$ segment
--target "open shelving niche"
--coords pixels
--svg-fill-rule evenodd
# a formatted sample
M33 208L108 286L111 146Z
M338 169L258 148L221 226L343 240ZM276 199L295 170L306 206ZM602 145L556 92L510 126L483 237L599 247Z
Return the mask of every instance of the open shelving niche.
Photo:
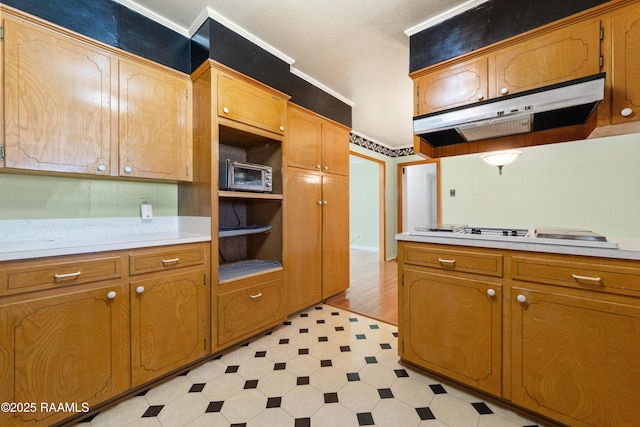
M231 122L228 126L221 123L219 127L219 160L230 159L271 166L273 170L272 193L264 193L218 190L219 217L219 283L226 283L243 278L282 269L282 187L282 142L267 134L258 134L235 128Z

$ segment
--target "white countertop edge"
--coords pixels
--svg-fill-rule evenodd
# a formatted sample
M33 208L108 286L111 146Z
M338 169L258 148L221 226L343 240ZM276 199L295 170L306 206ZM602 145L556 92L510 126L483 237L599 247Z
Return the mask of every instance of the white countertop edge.
M5 261L80 254L121 250L190 243L203 242L208 242L212 239L210 235L201 235L190 233L180 233L174 236L163 236L165 237L151 235L145 236L136 236L136 240L124 238L120 239L110 239L111 241L99 243L91 243L87 240L66 241L56 242L43 242L38 245L39 242L31 242L31 248L24 247L23 249L18 248L11 252L0 252L0 261ZM45 247L48 243L50 247Z
M556 244L533 243L497 240L492 240L475 236L463 237L447 237L423 235L414 235L406 233L398 233L395 240L404 241L430 243L488 248L515 250L537 252L600 257L607 258L636 260L640 260L640 251L636 250L612 249Z
M4 261L108 251L211 241L210 217L159 217L149 221L142 221L138 218L106 218L50 220L20 220L0 221L0 249L0 261ZM32 229L25 232L12 232L12 227L26 227Z

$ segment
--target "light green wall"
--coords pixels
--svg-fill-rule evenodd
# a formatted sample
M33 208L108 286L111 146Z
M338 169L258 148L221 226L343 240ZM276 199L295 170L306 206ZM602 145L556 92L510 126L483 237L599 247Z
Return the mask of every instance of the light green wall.
M140 215L140 198L151 198L154 216L177 216L177 183L155 183L90 179L71 177L56 177L1 173L0 178L0 220L13 219L91 218L96 217L134 217Z
M521 149L522 155L513 163L504 167L502 177L498 173L497 168L489 166L476 154L443 158L441 164L442 219L444 223L458 223L483 226L498 226L532 228L537 226L585 228L610 237L640 237L640 134L628 135L525 148ZM456 189L456 197L449 197L449 189Z
M379 212L378 208L379 198L379 191L377 187L379 170L379 164L353 156L353 158L350 164L350 242L354 245L360 247L369 247L377 250L379 245Z

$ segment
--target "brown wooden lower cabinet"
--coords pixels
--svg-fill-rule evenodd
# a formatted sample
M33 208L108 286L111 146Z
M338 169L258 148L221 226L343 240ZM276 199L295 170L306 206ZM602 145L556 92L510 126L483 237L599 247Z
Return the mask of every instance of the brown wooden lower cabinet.
M408 268L404 269L403 298L403 345L401 354L403 358L424 367L441 373L464 383L495 394L501 394L501 338L502 334L501 321L502 315L501 294L501 285L485 281L462 278L430 273L418 268Z
M79 410L86 410L129 389L129 312L128 289L118 282L108 285L100 284L92 288L80 290L72 289L52 295L43 296L7 305L0 305L0 400L18 405L32 405L27 408L14 408L15 412L1 411L0 416L0 425L7 426L36 425L48 425L76 414L76 412L41 411L41 403L64 403L77 404Z
M511 305L512 321L512 399L514 403L569 425L618 426L640 425L640 304L637 299L622 297L611 298L605 294L567 290L527 284L527 287L514 287Z
M0 411L0 426L50 425L86 412L134 387L157 379L205 356L211 352L210 335L211 318L210 314L209 243L194 243L154 248L5 262L0 263L0 402L15 402L15 411ZM159 259L160 265L141 270L134 268L135 259ZM47 405L65 405L64 410L51 410Z
M218 330L217 345L214 350L232 345L250 337L261 331L277 325L286 319L286 294L284 286L284 278L283 269L256 275L219 284L217 298Z
M574 426L640 426L640 271L635 261L579 256L546 254L400 241L398 245L399 265L399 351L402 359L564 424ZM504 276L499 278L470 272L485 259L497 257L504 259ZM427 264L420 261L429 258L441 261ZM426 255L417 256L422 249Z
M130 283L131 307L131 364L132 386L140 385L181 367L204 356L210 351L209 336L210 327L209 314L210 286L205 286L205 270L197 271L141 280Z

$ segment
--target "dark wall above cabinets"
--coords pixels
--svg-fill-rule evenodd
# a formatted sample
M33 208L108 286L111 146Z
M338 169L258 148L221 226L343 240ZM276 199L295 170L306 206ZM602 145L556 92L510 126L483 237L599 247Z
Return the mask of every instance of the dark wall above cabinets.
M109 45L137 55L180 71L186 73L190 73L190 63L189 38L182 35L111 0L2 0L2 3L41 18L58 25Z
M476 7L432 27L426 29L410 37L410 72L416 71L522 33L609 1L607 0L575 0L569 1L547 0L490 0Z
M291 73L289 64L228 28L212 19L208 19L192 38L192 69L196 69L204 61L209 58L214 60L291 96L291 102L304 107L323 116L350 127L352 126L350 106L306 81Z

